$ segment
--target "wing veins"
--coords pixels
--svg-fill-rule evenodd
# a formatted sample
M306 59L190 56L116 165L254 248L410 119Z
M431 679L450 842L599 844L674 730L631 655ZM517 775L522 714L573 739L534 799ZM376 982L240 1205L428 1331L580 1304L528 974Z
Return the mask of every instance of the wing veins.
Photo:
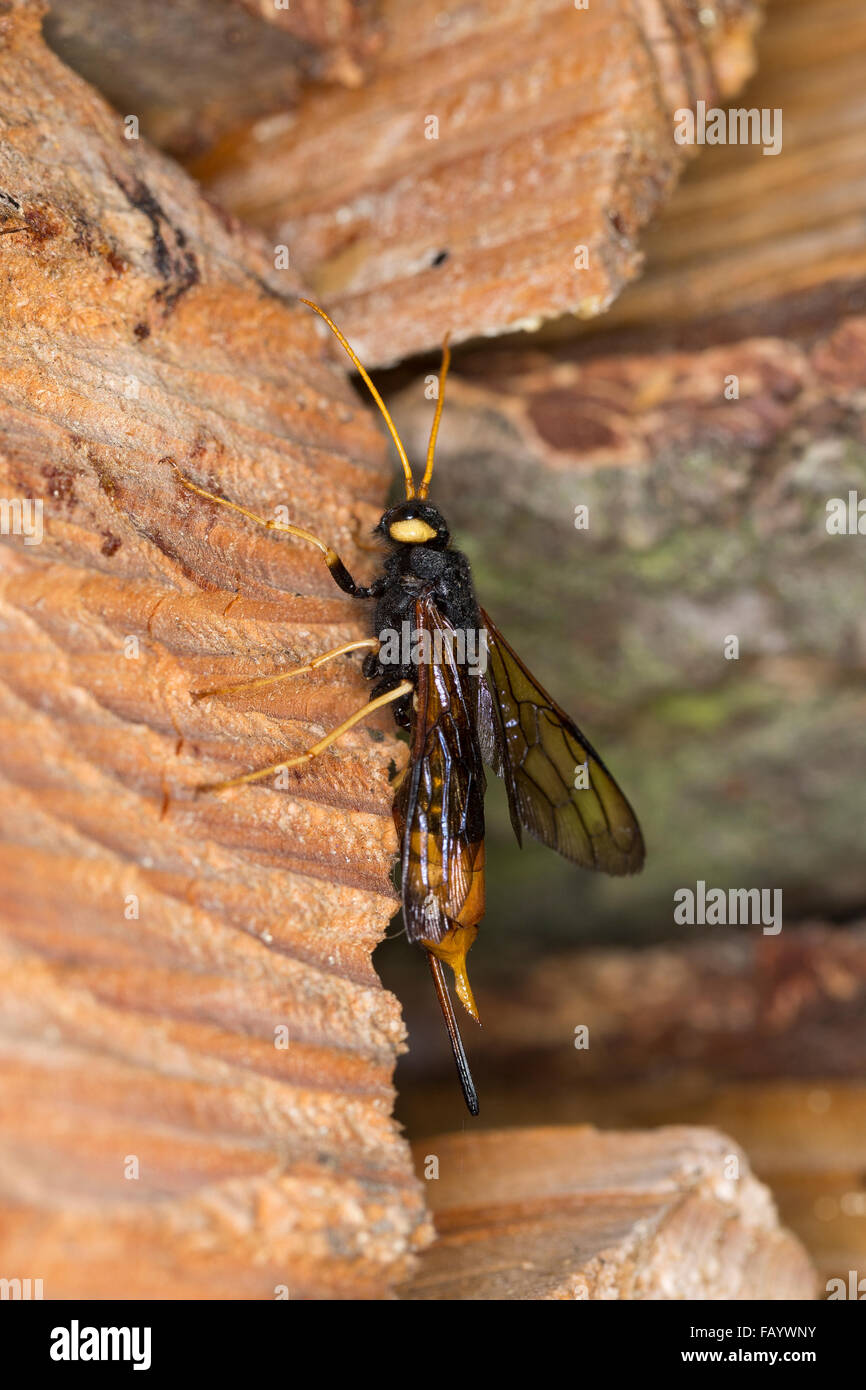
M490 656L487 677L493 708L492 730L495 753L507 787L512 823L520 843L522 828L579 864L616 874L633 872L642 866L644 850L641 832L634 813L606 765L576 725L539 684L482 609L482 617L487 627ZM573 787L571 768L586 763L589 787ZM527 726L534 729L534 737L527 736ZM567 761L570 777L562 771ZM547 777L540 781L542 767Z

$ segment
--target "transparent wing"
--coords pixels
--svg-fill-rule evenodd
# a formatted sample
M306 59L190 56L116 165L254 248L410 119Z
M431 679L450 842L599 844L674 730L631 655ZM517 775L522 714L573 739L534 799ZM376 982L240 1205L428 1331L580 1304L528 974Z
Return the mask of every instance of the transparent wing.
M487 692L479 696L477 709L480 743L491 766L505 781L514 831L520 842L522 829L578 865L615 875L631 874L641 869L645 853L642 835L634 811L594 749L575 724L537 682L483 610L488 645Z

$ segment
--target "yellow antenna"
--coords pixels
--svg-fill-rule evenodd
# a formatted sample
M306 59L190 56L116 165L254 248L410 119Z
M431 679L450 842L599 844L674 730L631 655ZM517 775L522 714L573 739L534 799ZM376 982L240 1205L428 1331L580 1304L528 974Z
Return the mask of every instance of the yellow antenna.
M427 498L430 483L432 478L435 448L445 395L445 383L450 363L449 334L446 334L442 348L442 363L440 371L438 398L427 451L425 470L418 496L423 499Z
M307 305L327 324L346 352L366 384L382 415L397 449L402 463L406 485L406 497L411 500L415 495L414 482L408 458L405 449L383 400L366 370L342 333L328 315L312 301L301 298L301 302Z

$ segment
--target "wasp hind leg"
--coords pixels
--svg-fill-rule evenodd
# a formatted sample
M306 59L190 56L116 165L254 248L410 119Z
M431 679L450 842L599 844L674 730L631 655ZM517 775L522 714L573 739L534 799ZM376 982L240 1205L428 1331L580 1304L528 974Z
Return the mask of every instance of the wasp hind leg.
M243 775L215 783L201 785L196 790L201 792L210 791L220 791L260 780L272 774L277 774L310 762L346 732L376 710L404 697L414 689L411 681L403 681L392 690L368 702L341 724L331 731L304 753Z

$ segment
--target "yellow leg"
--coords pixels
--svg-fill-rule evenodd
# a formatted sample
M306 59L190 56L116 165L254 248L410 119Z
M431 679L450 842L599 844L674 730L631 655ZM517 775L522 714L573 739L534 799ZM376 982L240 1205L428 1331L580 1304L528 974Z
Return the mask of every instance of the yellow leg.
M369 702L320 740L304 753L283 761L232 779L197 787L197 791L219 791L253 782L273 774L305 764L316 757L346 732L372 713L413 691L413 682L405 680L392 690Z
M264 677L191 692L191 697L195 702L210 696L225 694L238 690L250 690L271 685L292 677L311 672L333 658L357 650L377 650L380 644L377 638L368 638L353 641L337 647L298 667Z

